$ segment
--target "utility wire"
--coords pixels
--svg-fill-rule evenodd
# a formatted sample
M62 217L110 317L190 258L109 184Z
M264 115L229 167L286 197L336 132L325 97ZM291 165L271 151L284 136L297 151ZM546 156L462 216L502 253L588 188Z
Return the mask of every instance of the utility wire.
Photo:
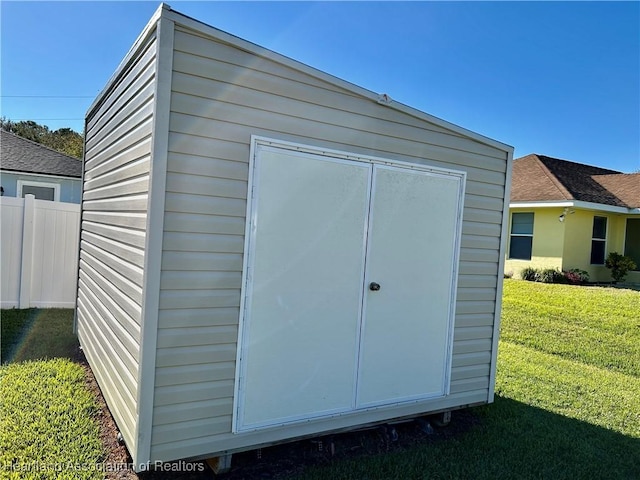
M9 120L14 121L18 121L39 120L55 120L60 121L64 120L65 121L80 120L84 120L85 119L80 117L78 118L36 118L31 117L27 118L12 118Z
M95 96L68 95L67 95L0 95L1 98L94 98Z

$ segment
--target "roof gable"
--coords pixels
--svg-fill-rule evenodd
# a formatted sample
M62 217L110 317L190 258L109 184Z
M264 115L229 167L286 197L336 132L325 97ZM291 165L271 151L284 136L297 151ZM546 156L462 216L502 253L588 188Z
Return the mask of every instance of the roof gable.
M542 201L565 200L572 199L571 195L539 159L537 155L532 154L515 160L514 160L512 173L511 196L511 201Z
M511 195L511 202L528 202L573 200L629 208L636 208L640 206L640 174L625 174L617 171L536 154L531 154L514 160Z
M0 129L0 168L4 171L9 171L19 173L41 174L80 178L82 174L82 161L66 155L34 142Z

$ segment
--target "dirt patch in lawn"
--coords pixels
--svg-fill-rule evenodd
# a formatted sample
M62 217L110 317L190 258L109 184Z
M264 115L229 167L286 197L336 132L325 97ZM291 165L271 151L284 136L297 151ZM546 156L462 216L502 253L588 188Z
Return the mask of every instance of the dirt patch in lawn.
M233 455L231 472L214 477L222 480L237 480L259 478L279 479L303 473L308 467L325 465L340 459L354 459L403 450L421 444L425 446L460 435L479 423L479 417L470 410L453 411L451 422L447 426L438 427L432 418L425 417L394 425L384 425L360 431L329 435L308 440L303 440ZM137 474L133 471L131 458L125 446L118 441L118 429L109 411L92 371L82 351L78 349L74 359L86 369L87 387L95 395L100 407L97 419L100 425L101 437L106 453L104 461L105 479L112 480L201 480L214 478L211 470L202 462L189 465L191 471L172 471L184 466L176 463L165 465L165 472L156 471Z

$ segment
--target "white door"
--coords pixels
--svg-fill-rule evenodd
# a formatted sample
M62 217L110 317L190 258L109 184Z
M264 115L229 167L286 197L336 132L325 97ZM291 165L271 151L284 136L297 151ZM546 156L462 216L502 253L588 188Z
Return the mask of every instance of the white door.
M461 205L463 176L387 165L292 150L256 144L250 188L245 273L234 431L245 431L333 415L381 405L447 394Z
M253 184L255 188L247 283L242 366L240 425L252 428L348 410L353 406L364 263L363 240L369 201L370 165L272 149L264 146L256 154Z
M445 394L447 380L452 308L451 303L454 273L456 268L454 255L458 234L460 178L395 167L375 166L368 240L365 300L359 368L358 397L357 406L362 407Z

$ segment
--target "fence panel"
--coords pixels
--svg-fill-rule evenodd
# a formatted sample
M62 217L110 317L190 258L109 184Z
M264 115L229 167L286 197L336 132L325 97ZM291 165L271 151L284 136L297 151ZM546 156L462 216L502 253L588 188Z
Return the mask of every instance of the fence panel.
M1 237L1 308L53 307L58 308L73 308L75 304L77 273L78 241L80 206L76 204L36 200L28 194L25 199L4 197L0 198Z
M22 228L24 212L24 199L8 197L0 197L0 307L5 308L16 307L19 303L22 242Z

